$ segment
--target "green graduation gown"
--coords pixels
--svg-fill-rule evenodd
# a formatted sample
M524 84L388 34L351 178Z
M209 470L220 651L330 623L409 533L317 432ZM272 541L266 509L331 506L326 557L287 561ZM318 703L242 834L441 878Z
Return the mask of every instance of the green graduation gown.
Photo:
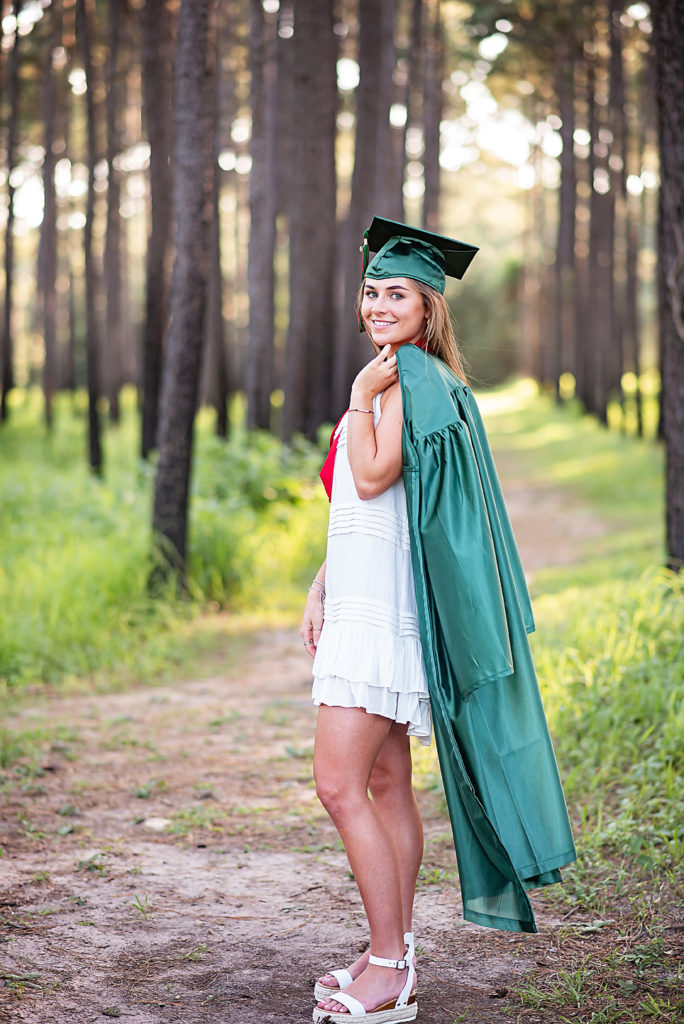
M559 868L576 859L573 838L527 638L535 627L526 583L481 417L471 390L440 361L414 345L403 345L397 353L403 408L403 464L417 605L424 660L430 691L435 737L456 850L465 918L475 923L508 930L537 931L527 890L561 880Z

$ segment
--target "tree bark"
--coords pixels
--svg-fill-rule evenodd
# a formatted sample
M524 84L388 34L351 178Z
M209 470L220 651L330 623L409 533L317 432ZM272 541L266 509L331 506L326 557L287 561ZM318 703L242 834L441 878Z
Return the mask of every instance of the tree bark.
M423 17L424 11L423 0L412 0L409 42L407 58L409 65L404 94L404 103L407 115L404 127L398 132L395 141L398 150L396 160L396 179L390 200L389 216L401 222L405 221L403 188L406 169L406 142L409 128L421 127L422 121L423 53Z
M360 78L356 93L356 124L354 160L349 211L340 232L339 260L341 285L337 300L335 345L333 375L332 406L337 418L346 406L352 380L371 353L370 345L365 336L359 334L354 315L354 306L361 279L361 257L359 249L362 243L364 230L369 227L374 214L380 212L371 185L374 180L374 170L376 163L377 107L376 100L380 86L382 12L380 0L364 0L360 7L359 46L359 60Z
M684 564L684 9L678 0L658 0L652 6L656 74L661 188L660 211L660 241L658 272L661 281L659 315L663 362L662 373L667 382L663 422L666 456L666 535L669 567L679 572Z
M43 328L44 349L43 382L45 416L48 429L52 428L52 405L57 386L57 340L56 317L57 236L56 221L55 160L54 147L56 131L56 94L53 67L53 53L60 40L60 21L58 9L54 4L46 16L50 19L50 32L45 60L43 90L44 160L43 169L44 211L40 242L38 279Z
M379 89L376 97L377 109L377 124L375 144L377 157L375 161L373 191L376 197L382 197L382 208L377 211L390 213L395 193L395 182L397 175L397 156L390 119L390 111L394 96L394 87L393 78L396 61L394 34L397 4L396 0L383 0L381 12L381 34L382 42L379 73Z
M209 113L212 84L208 32L212 0L182 0L179 14L178 47L175 69L174 209L176 228L176 251L171 290L171 321L166 343L160 410L159 459L154 492L153 531L160 544L161 573L175 572L181 585L185 583L188 499L193 443L194 421L198 394L207 292L211 205L211 168L213 136Z
M623 61L623 28L620 21L624 6L623 0L610 0L609 15L610 58L609 65L609 110L612 139L610 147L610 185L613 204L613 295L612 328L608 379L611 393L617 398L624 414L624 397L622 385L625 357L626 275L626 246L622 244L627 234L626 216L627 198L625 165L627 137L625 111L625 95ZM619 248L616 243L619 239L621 244Z
M215 431L218 437L228 438L228 399L230 382L228 369L223 302L224 285L221 248L221 221L220 204L222 172L218 160L225 138L222 114L222 35L221 9L218 5L214 10L215 19L214 32L214 65L213 150L211 176L211 217L210 271L208 293L207 338L207 361L210 372L210 400L216 411Z
M590 391L588 411L594 413L602 424L606 425L610 380L609 374L611 345L613 331L613 256L614 196L610 187L608 157L609 149L605 130L609 128L604 107L596 103L595 94L598 80L605 83L604 69L595 65L595 58L589 68L587 101L589 114L589 131L591 136L589 166L591 191L590 202L589 274L587 331L586 346L589 358ZM605 9L601 6L600 13L605 17ZM596 71L601 71L601 79L597 77Z
M80 38L86 83L86 112L88 181L86 203L86 219L83 236L85 276L86 334L86 370L88 398L89 450L89 463L92 471L97 475L102 475L102 453L98 404L100 393L99 366L99 332L96 308L96 293L98 285L98 275L93 248L93 235L95 200L95 167L98 160L95 115L95 86L92 56L91 27L85 0L76 0L76 18L77 32Z
M76 296L77 282L74 266L74 245L72 241L72 231L66 231L57 239L58 253L63 274L69 283L63 301L63 315L64 344L59 361L59 390L75 392L77 385L77 371L76 362L77 336L76 321L78 304ZM72 142L75 99L71 90L67 85L64 92L64 109L60 113L61 130L64 140L64 157L73 163L74 159ZM62 44L65 48L70 38L69 22L74 20L74 10L62 10ZM67 219L73 210L74 199L68 195L59 204ZM64 70L65 79L68 73L69 63Z
M109 45L107 75L107 107L106 112L107 134L107 160L108 178L106 235L104 257L104 268L106 287L106 335L104 377L105 389L109 404L109 415L112 422L118 423L120 418L119 397L122 381L123 322L122 317L122 255L120 206L121 184L121 175L114 161L122 147L121 119L123 108L121 80L119 61L122 22L127 12L127 0L109 0Z
M425 189L423 204L423 225L427 230L439 232L440 227L439 206L441 191L440 154L440 127L443 115L444 29L441 18L441 3L432 1L427 6L428 23L425 40L424 57L424 85L423 89L424 103L424 151L423 158Z
M624 168L625 188L626 253L625 258L625 347L628 363L635 377L635 390L634 395L636 418L636 430L639 437L643 436L643 405L640 379L641 371L641 320L640 315L638 261L644 227L645 189L640 196L631 195L626 189L626 178L630 172L637 176L641 173L645 146L645 130L638 103L649 103L649 85L633 83L631 102L625 105L624 131L625 143L625 164Z
M159 412L159 398L163 356L163 342L167 318L167 274L172 224L172 177L170 160L171 136L171 80L172 14L166 0L144 0L142 31L142 80L144 125L150 146L150 226L147 251L145 315L142 350L142 376L143 398L141 452L144 459L156 447Z
M251 148L252 164L250 179L250 232L248 270L249 318L249 338L246 369L247 427L268 429L270 422L270 402L273 385L274 318L274 255L276 231L275 117L276 47L276 25L271 17L264 14L262 0L251 0L250 52L252 124Z
M15 29L14 38L7 62L7 88L9 115L7 125L6 144L7 148L8 206L5 233L4 261L5 265L5 285L2 334L0 352L0 422L4 422L8 417L7 396L14 386L12 316L14 274L14 204L15 186L12 182L12 173L15 164L17 143L19 104L19 92L18 87L20 54L19 45L20 34ZM14 0L14 14L18 16L23 5L23 0Z
M336 203L335 142L337 100L336 65L337 43L333 28L333 0L320 0L313 6L306 0L294 0L294 105L299 121L293 152L290 211L290 320L286 347L285 380L282 434L284 440L290 440L295 432L302 431L313 438L318 425L329 416L334 321L333 274L336 229L335 212Z
M573 136L575 127L574 90L574 73L573 58L564 45L559 48L556 78L556 92L561 122L560 131L563 147L560 157L561 172L559 198L558 232L556 252L556 308L552 371L556 400L560 402L560 377L568 365L574 361L575 342L573 338L575 290L575 220L577 189Z

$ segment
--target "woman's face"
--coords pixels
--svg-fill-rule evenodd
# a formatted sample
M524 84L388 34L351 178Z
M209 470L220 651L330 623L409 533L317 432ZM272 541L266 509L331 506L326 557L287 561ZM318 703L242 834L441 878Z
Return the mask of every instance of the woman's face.
M368 278L364 281L361 309L361 315L366 329L374 343L380 347L389 344L396 347L408 343L417 343L424 337L427 314L423 297L413 281L407 278L399 277L385 280L375 280Z

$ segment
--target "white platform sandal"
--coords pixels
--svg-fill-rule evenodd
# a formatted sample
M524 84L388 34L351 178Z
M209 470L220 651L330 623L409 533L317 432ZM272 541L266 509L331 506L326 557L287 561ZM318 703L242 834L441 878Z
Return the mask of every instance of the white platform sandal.
M343 991L334 991L330 997L348 1008L349 1013L334 1012L315 1007L313 1013L313 1021L317 1024L377 1024L402 1024L416 1019L418 1006L413 988L415 977L415 969L413 963L414 945L412 940L408 945L403 959L394 960L377 957L371 954L369 958L369 963L379 966L400 970L407 970L407 977L404 987L395 1001L391 1000L368 1012L360 1001Z
M347 988L354 980L347 969L337 969L326 972L336 978L338 982L338 986L331 986L325 985L321 980L317 981L314 990L314 1000L319 1001L324 1000ZM404 943L414 949L414 936L413 932L406 932L403 937Z

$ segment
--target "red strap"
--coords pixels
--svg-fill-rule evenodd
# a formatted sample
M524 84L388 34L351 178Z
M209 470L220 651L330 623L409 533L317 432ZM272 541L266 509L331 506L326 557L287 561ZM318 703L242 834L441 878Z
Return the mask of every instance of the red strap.
M335 436L337 429L348 410L345 411L335 426L331 434L328 454L324 462L319 474L329 500L331 501L334 466L339 435Z

